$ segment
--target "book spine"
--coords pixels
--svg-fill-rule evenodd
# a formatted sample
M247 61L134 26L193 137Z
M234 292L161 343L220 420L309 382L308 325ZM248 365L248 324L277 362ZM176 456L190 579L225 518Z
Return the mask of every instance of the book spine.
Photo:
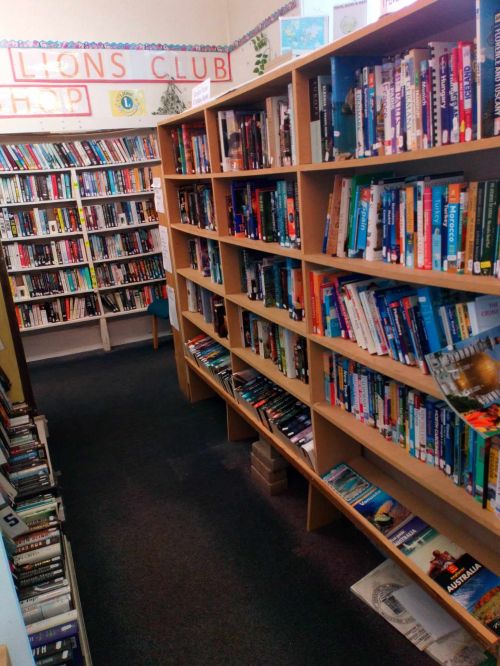
M494 123L493 132L494 136L500 135L500 12L495 13L494 36L494 112Z

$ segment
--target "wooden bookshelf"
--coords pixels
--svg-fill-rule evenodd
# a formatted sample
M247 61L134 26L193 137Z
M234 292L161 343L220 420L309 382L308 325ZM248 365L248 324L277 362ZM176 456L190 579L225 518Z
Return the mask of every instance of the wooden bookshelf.
M335 174L376 173L389 170L398 177L463 169L466 179L500 178L500 137L386 156L311 164L310 116L308 82L311 77L329 72L331 55L389 55L433 41L470 40L475 36L475 5L473 0L418 0L409 6L306 56L296 59L203 105L163 121L158 127L178 312L181 316L178 345L183 361L178 380L192 402L216 393L226 401L228 416L228 434L239 429L242 419L277 448L309 482L308 526L318 527L338 513L345 515L488 648L497 653L500 638L460 607L451 597L336 494L320 477L334 465L345 461L500 575L500 521L438 469L417 460L354 416L325 403L322 352L331 350L435 398L443 398L434 380L416 367L406 366L386 356L372 355L349 340L313 335L309 299L308 272L322 267L409 283L500 296L500 279L413 269L377 261L331 257L321 253L327 203ZM233 372L250 366L311 407L314 436L315 470L310 467L301 454L265 428L253 413L240 404L205 370L184 354L184 342L202 331L230 350ZM265 97L285 93L288 83L292 84L297 165L252 171L222 172L217 117L218 110L237 108L261 108ZM299 249L229 235L225 202L232 180L251 180L265 177L297 181L302 245ZM242 250L252 250L299 260L302 265L306 314L304 322L291 321L287 312L247 298L241 287L239 261ZM238 310L245 309L307 338L310 384L285 377L272 362L242 347ZM174 174L170 127L197 120L205 122L212 174ZM176 190L183 182L211 183L218 231L203 230L180 222ZM230 339L220 339L199 313L187 312L186 278L224 298ZM225 285L217 285L189 266L187 247L189 234L218 240ZM325 498L332 511L325 511Z
M85 246L84 261L65 264L16 268L8 271L11 275L33 274L88 267L93 287L84 291L49 295L31 298L15 299L15 305L29 304L94 293L101 313L97 316L87 316L79 319L33 326L20 329L23 335L60 329L69 326L99 322L101 342L104 349L109 350L111 346L111 337L107 322L115 318L132 314L146 315L147 308L138 308L115 313L107 311L102 302L101 295L125 289L131 290L147 285L155 286L166 282L166 278L153 278L132 283L99 288L95 272L95 266L140 260L157 255L161 260L161 250L101 259L93 259L89 240L91 236L127 233L131 233L140 229L153 229L158 227L159 221L148 221L99 229L88 229L85 220L84 206L126 201L141 200L151 201L154 194L153 190L149 189L143 191L85 196L81 196L78 177L81 172L140 167L152 169L154 176L161 176L160 158L148 159L142 158L120 162L111 161L103 164L46 169L0 170L0 178L6 178L44 174L67 173L71 179L71 198L5 204L0 207L13 211L17 209L55 207L71 207L77 209L82 230L1 239L0 244L25 243L49 244L51 241L73 237L83 238ZM45 143L108 138L123 136L150 134L152 130L148 128L85 134L60 135L56 138L45 135L13 135L8 137L8 143Z

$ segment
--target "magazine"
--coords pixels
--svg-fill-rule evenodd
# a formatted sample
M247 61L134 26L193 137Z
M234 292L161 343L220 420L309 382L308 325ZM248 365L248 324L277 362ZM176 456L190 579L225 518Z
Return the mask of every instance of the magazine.
M322 477L324 481L346 501L351 504L364 495L375 486L356 472L348 465L344 463L340 463L334 467Z
M500 325L454 344L452 349L448 347L427 355L426 359L431 373L439 386L450 408L473 429L485 438L500 434Z

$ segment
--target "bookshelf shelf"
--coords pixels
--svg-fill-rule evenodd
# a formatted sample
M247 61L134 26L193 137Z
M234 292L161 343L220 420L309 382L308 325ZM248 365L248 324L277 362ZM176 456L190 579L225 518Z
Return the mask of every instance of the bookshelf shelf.
M212 324L205 322L203 315L199 313L191 312L187 311L183 311L182 316L215 340L220 344L229 349L231 348L227 337L223 338L216 333Z
M248 298L246 294L227 294L226 299L242 308L250 311L269 321L273 322L283 327L293 331L306 338L306 326L305 321L296 321L290 318L287 310L276 308L278 307L265 307L262 301L252 300Z
M93 264L110 263L119 263L123 261L128 260L136 259L161 254L161 250L150 252L119 256L110 258L100 259L92 259Z
M81 262L77 262L65 264L56 264L46 265L34 267L25 267L13 269L8 269L8 273L11 274L24 273L36 271L45 271L65 269L70 268L82 266L88 266L88 261L83 261Z
M171 225L171 228L175 230L189 235L193 235L216 240L219 240L217 233L217 231L213 231L201 228L190 224L177 223Z
M114 318L122 316L140 314L147 312L147 307L142 308L138 308L116 312L108 312L103 315L105 319Z
M353 259L333 257L319 253L304 255L307 262L351 272L357 272L378 277L392 279L405 282L471 292L483 294L500 295L500 279L494 277L463 274L457 274L427 270L411 269L399 265L386 263L379 261L368 261L364 259Z
M137 165L152 164L158 164L162 161L159 159L148 159L126 162L117 162L97 165L81 166L47 169L34 169L14 170L8 171L4 170L0 170L0 177L5 176L28 175L35 175L61 173L69 172L73 169L78 172L81 171L95 170L119 167L132 167Z
M61 238L77 236L82 236L84 232L80 231L68 231L55 234L37 235L15 237L11 238L3 238L2 241L3 244L14 242L28 242L50 240Z
M42 205L50 205L48 206L57 205L63 203L75 203L77 199L71 198L62 198L64 199L46 200L39 200L26 202L6 203L1 205L2 208L11 208L28 206L32 206L34 207Z
M306 405L311 405L310 394L310 389L309 385L302 382L298 379L292 379L285 376L270 359L266 359L245 348L231 344L231 352L250 366L254 368L297 398Z
M441 587L389 542L320 478L337 463L346 462L499 575L500 520L438 469L416 459L352 415L325 402L322 352L330 350L438 400L444 398L432 377L422 373L419 367L407 366L386 356L373 355L348 339L322 337L312 333L311 291L310 272L323 268L394 280L412 285L426 285L441 289L500 296L499 278L414 269L378 261L334 257L321 253L328 202L334 186L335 176L363 176L382 171L394 172L401 179L463 171L465 183L500 178L500 136L383 156L318 163L312 163L311 120L309 84L312 79L331 72L330 56L391 56L435 41L473 41L476 31L474 0L417 0L409 6L305 56L289 62L195 109L164 120L158 125L178 310L182 312L178 344L184 345L198 328L231 351L232 372L253 368L311 408L314 439L315 470L310 467L298 449L293 451L278 437L269 432L252 412L229 395L214 377L181 352L187 368L187 386L184 363L178 370L180 383L193 401L208 396L207 385L281 452L303 474L312 487L331 502L490 649L497 650L500 639L456 603ZM285 95L289 85L292 92L296 166L266 169L223 172L218 116L219 111L270 108L268 97ZM227 196L235 197L233 182L266 178L297 183L302 248L298 249L228 235ZM294 322L285 310L264 307L263 302L250 300L241 288L240 264L243 249L298 260L302 269L303 298L306 314L304 322ZM309 384L285 377L272 362L241 346L239 307L306 337L310 376ZM171 128L196 121L205 124L212 174L176 174L172 150ZM211 182L218 231L211 232L180 223L177 190L181 183L202 183ZM225 298L229 340L219 340L200 314L187 312L187 279ZM181 234L218 240L225 285L217 285L190 267L186 241ZM325 519L312 499L308 511L317 513L317 524ZM266 212L266 199L259 198L260 210Z
M183 277L195 283L204 288L221 296L225 296L225 289L224 285L218 284L212 281L210 277L203 276L198 270L190 268L177 269L176 272Z
M478 521L496 537L500 537L500 522L491 512L484 516L482 507L462 488L456 486L451 479L445 477L441 471L413 457L404 449L393 442L386 440L376 429L361 423L351 414L338 407L334 407L325 402L320 402L313 405L315 411L358 442L365 448L371 451L414 481L425 486L427 490L462 513L465 520L468 517Z
M148 195L149 196L153 196L154 192L151 190L143 190L145 191L130 192L126 193L112 194L105 194L86 196L82 196L81 199L83 201L88 201L106 199L111 199L130 198Z
M76 325L87 323L91 321L98 323L100 319L100 315L90 317L82 317L77 319L73 319L65 321L51 323L22 328L20 328L20 332L26 333L50 329L63 326Z
M353 360L393 379L442 400L442 395L434 379L429 375L424 375L417 366L407 366L387 356L373 355L359 347L355 342L338 337L332 338L314 334L310 334L308 338L315 343Z
M149 228L153 227L158 226L158 222L157 221L153 222L141 223L130 225L123 225L115 227L108 227L103 229L91 230L87 230L88 235L102 234L113 233L119 233L125 231L135 231L142 228Z
M299 259L302 258L301 250L294 248L290 248L284 247L277 243L267 242L256 240L252 240L248 238L243 238L231 236L221 236L218 238L219 242L237 246L247 249L251 249L256 251L279 255L287 257Z
M164 282L165 278L155 278L146 280L135 282L121 284L106 286L99 286L98 289L100 291L106 291L123 289L132 288L139 286L157 282Z
M46 295L26 298L24 299L14 299L14 303L18 304L50 300L58 298L70 297L75 296L75 297L91 293L95 290L82 290L80 291L57 293Z

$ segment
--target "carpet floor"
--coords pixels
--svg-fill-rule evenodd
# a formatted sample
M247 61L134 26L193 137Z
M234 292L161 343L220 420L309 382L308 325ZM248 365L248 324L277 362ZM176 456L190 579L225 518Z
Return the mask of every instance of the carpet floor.
M224 403L216 398L190 405L178 390L172 347L167 342L155 354L149 346L132 346L114 351L30 364L30 370L39 411L48 417L51 451L55 469L59 471L67 518L67 531L72 546L94 666L228 665L330 665L353 666L428 665L433 663L352 594L348 587L381 562L383 556L349 523L343 520L315 533L306 533L306 483L292 469L288 491L270 499L249 478L249 443L230 443L226 440Z

